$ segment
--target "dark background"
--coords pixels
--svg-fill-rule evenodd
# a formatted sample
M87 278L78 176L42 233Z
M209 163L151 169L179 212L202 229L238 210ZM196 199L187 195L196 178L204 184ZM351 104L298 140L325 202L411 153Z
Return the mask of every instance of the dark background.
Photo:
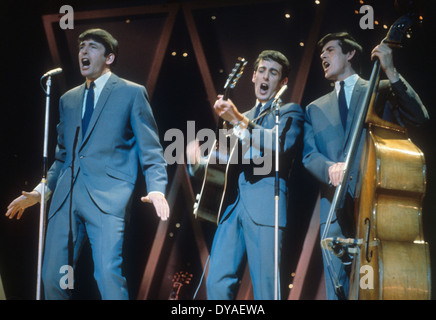
M58 66L53 64L42 22L42 15L57 13L63 4L70 4L76 12L111 8L172 3L177 1L103 1L2 1L0 5L2 98L0 124L1 169L0 218L0 273L8 299L34 299L38 234L39 207L28 209L21 221L11 221L4 216L8 204L24 190L31 190L41 179L45 97L39 83L40 77L47 71ZM280 50L289 57L293 67L288 87L292 88L304 48L298 44L306 41L317 10L313 0L289 1L245 1L239 5L228 7L218 5L195 11L194 17L216 89L219 93L237 57L243 55L249 62L246 72L231 97L242 110L248 110L254 104L251 77L254 60L260 51L266 49ZM152 105L164 147L168 145L162 138L167 129L178 128L185 133L187 121L195 121L198 130L204 127L214 128L214 121L183 14L179 11L157 83L152 96ZM55 127L58 120L57 101L64 90L74 87L82 82L77 63L75 41L79 33L91 25L106 28L120 41L120 61L114 72L120 76L145 85L146 74L157 40L156 34L162 25L162 15L145 19L134 19L127 25L123 19L77 22L74 30L66 32L59 29L56 34L64 73L53 80L50 120L49 159L51 163L55 144ZM434 103L436 97L433 88L435 67L434 50L434 1L422 1L421 13L424 21L414 29L412 38L407 40L405 48L395 53L395 66L419 94L431 117L431 121L423 127L409 132L412 139L424 152L427 165L427 194L423 202L423 223L425 238L430 244L432 262L436 254L433 248L435 237L435 174L436 162L433 144L435 136ZM381 25L391 25L400 14L391 0L364 1L374 7L375 17L381 23L373 30L362 30L359 26L360 15L355 13L362 4L356 0L329 0L320 30L321 35L342 30L350 31L364 47L362 76L368 79L372 64L369 58L370 50L383 39L387 31ZM157 221L149 207L137 204L136 211L146 211L132 216L131 233L127 240L127 272L133 297L135 297ZM302 187L297 190L299 211L291 220L300 244L307 229L298 227L298 222L307 227L308 217L304 213L313 207L314 195L311 178L301 171ZM301 103L302 107L332 89L324 78L318 54L315 53ZM85 249L83 262L78 264L78 298L95 298L96 294L89 266L89 250ZM191 248L180 248L180 255L188 265L198 264ZM210 244L214 228L204 227L206 241ZM172 50L188 52L188 58L170 56ZM168 172L171 180L175 170L171 165ZM283 16L289 10L292 19L287 20ZM290 96L289 89L284 98L285 102ZM201 273L198 267L193 267L193 272ZM218 19L211 21L210 15L215 15Z

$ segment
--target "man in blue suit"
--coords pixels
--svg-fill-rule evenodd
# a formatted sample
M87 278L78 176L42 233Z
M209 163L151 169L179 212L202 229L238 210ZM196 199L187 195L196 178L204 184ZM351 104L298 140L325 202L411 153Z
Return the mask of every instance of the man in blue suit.
M345 152L350 141L350 134L353 123L364 98L368 82L359 77L359 59L362 49L352 36L346 32L325 35L317 44L321 50L321 56L322 65L326 79L335 82L334 90L309 104L306 108L305 114L304 133L303 164L320 182L321 203L320 210L321 234L323 234L335 189L342 182L346 155ZM375 110L384 119L405 126L417 126L427 121L429 117L425 107L416 93L395 68L393 64L392 51L386 44L382 43L373 49L371 59L379 59L381 67L388 79L380 81L379 88L377 93ZM356 185L361 155L366 131L364 130L360 140L355 162L351 165L346 200L344 209L338 217L333 217L327 237L352 237L354 232L353 211L353 199L358 196L356 189ZM348 274L347 270L337 256L333 256L332 264L338 276L340 283L344 290L345 298L348 294ZM329 272L324 261L327 297L330 301L338 298L332 283ZM344 123L341 119L340 102L342 96L348 110L344 116Z
M68 256L69 250L73 250L73 264L77 261L85 236L89 237L94 264L94 274L102 299L128 299L126 280L122 272L122 252L126 217L139 171L143 173L148 194L140 200L152 203L158 216L165 221L169 216L169 208L164 195L167 182L166 164L158 136L157 128L148 99L146 89L142 86L120 78L110 71L117 58L118 41L106 31L101 29L90 29L79 35L79 61L81 74L86 78L86 82L64 94L59 101L60 121L57 127L57 143L55 160L47 175L47 194L52 196L48 218L43 267L43 280L46 299L68 299L72 295L60 286L60 268L69 263ZM20 218L26 208L40 201L40 185L31 192L25 192L11 203L6 214L10 218ZM70 227L72 231L72 247L68 247Z
M257 105L243 115L230 100L224 100L220 95L214 106L215 112L223 119L234 126L234 132L238 137L241 147L237 161L230 159L229 178L224 204L224 209L213 241L207 283L207 299L235 299L245 259L248 261L255 299L273 299L275 272L274 266L275 208L275 170L274 166L275 152L275 113L271 111L272 102L279 89L287 83L290 65L286 57L278 51L267 50L262 52L256 61L252 78ZM280 107L279 138L280 187L279 196L279 244L286 224L287 206L287 180L297 149L298 142L302 134L303 114L301 107L293 102ZM187 150L188 161L193 165L193 171L200 169L199 163L205 162L199 157L199 143L195 141L188 145ZM260 168L258 158L270 163Z

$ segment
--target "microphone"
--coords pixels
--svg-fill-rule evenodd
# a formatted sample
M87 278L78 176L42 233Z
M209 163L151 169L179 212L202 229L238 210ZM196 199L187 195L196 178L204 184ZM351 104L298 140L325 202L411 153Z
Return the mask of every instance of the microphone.
M278 101L280 97L284 92L287 88L287 85L283 85L279 91L277 93L275 97L274 102L277 102Z
M276 94L274 99L271 105L271 109L275 107L278 109L279 107L280 109L281 101L280 96L282 95L287 88L287 85L283 85L280 89Z
M62 72L63 71L62 68L56 68L54 69L53 69L45 73L42 77L43 78L50 76L53 76L58 74Z
M336 237L331 238L326 238L321 241L321 245L323 249L326 249L331 251L341 260L344 265L351 264L352 260L351 256L357 253L357 247L363 244L363 239L357 239L349 238L345 239Z

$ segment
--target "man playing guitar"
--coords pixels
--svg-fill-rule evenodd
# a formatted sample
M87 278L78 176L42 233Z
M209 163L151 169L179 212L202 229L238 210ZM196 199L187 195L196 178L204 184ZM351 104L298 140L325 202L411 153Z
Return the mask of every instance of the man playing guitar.
M235 299L239 283L246 259L248 261L255 299L274 299L274 289L275 189L275 173L273 164L268 172L260 174L258 169L260 156L274 164L275 152L275 115L272 104L275 96L282 86L286 85L290 66L287 58L278 51L267 50L262 52L256 60L252 79L257 105L243 115L230 99L226 100L220 94L214 105L214 110L229 126L233 126L233 134L237 135L241 152L231 153L239 158L229 160L227 188L223 203L223 208L213 242L207 282L207 291L208 299ZM286 204L287 194L287 178L297 151L298 142L302 135L303 115L301 107L293 102L280 107L279 138L279 157L280 161L279 180L279 244L286 224L287 208ZM200 149L198 141L191 141L187 147L187 159L194 176L201 176L205 161L200 156Z

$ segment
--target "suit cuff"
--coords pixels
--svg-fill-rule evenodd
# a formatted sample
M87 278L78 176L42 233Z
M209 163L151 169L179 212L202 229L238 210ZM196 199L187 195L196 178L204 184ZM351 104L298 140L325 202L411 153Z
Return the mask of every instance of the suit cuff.
M50 199L52 192L48 187L49 186L45 185L45 201L48 201ZM33 190L38 192L41 196L42 192L42 183L39 183Z
M390 84L394 91L398 93L399 92L403 92L407 91L407 87L403 81L402 80L400 76L400 79L397 81L393 83L390 83Z
M159 194L163 196L164 198L165 196L165 194L159 191L151 191L147 193L150 194Z

